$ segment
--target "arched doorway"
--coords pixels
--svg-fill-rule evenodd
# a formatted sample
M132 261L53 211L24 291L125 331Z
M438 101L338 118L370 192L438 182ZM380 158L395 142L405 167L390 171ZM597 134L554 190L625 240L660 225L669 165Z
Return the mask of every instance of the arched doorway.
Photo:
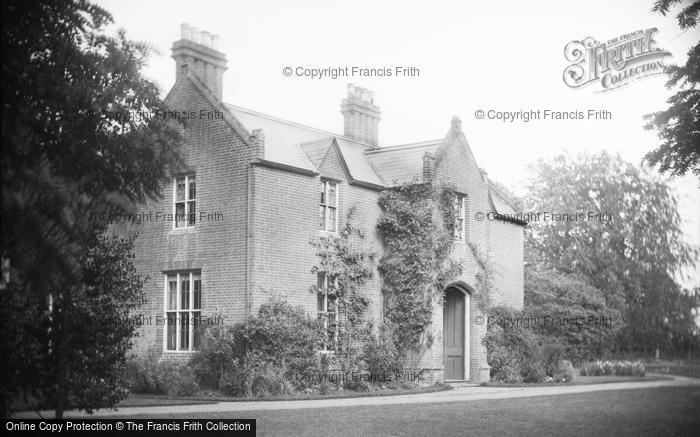
M468 379L466 363L468 363L468 348L466 347L468 339L468 307L469 303L467 294L459 288L453 286L448 288L445 293L445 300L443 308L443 342L444 380L461 380Z

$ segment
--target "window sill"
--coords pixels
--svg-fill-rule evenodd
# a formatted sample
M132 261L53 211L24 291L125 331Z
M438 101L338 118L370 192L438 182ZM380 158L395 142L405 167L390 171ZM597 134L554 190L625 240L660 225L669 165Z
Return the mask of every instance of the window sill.
M179 235L196 233L197 231L197 227L195 226L190 226L192 227L175 228L171 228L169 232L168 231L168 235Z
M165 354L184 355L189 354L194 354L198 352L198 350L170 350L166 349L162 351Z

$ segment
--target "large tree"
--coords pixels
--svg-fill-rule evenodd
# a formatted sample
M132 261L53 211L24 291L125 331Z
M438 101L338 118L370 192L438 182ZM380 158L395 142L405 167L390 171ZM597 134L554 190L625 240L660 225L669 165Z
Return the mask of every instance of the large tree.
M2 342L9 341L8 334L33 336L36 329L52 332L43 351L36 350L35 360L51 359L52 365L65 366L63 360L75 353L79 356L94 345L70 340L76 326L66 324L62 314L74 314L80 301L74 297L91 286L97 294L113 293L113 289L90 278L84 255L100 247L104 224L90 219L104 213L120 214L130 211L134 204L161 196L161 183L172 168L180 164L178 148L182 128L153 115L164 108L156 85L140 74L150 50L146 44L129 41L122 31L115 37L106 35L104 28L113 21L109 13L86 0L26 2L11 0L2 3L2 115L0 122L3 147L0 165L2 172L2 241L0 249L4 264L10 262L9 283L3 278L3 302L20 301L35 306L27 309L27 316L17 313L3 323ZM82 366L84 380L101 373L90 374L91 369L109 368L116 358L113 354L103 354L103 366ZM81 319L85 330L96 328L104 314L90 312ZM66 384L74 380L66 372L63 381L53 380L52 384ZM23 374L20 368L6 370L11 378ZM55 397L57 410L66 405L63 398ZM6 329L8 324L16 325L12 330Z
M647 153L644 160L652 166L658 166L659 172L674 175L683 175L689 171L700 177L700 42L689 50L686 63L682 66L674 65L668 66L666 70L670 78L666 84L668 88L678 87L677 92L667 100L669 106L666 110L647 115L648 121L645 127L651 130L657 130L660 142L657 148ZM700 11L700 1L694 1L681 9L676 18L680 27L685 31L695 29ZM681 0L657 0L651 11L664 15L668 13L673 5L681 2Z
M678 282L680 272L684 265L697 261L697 252L684 242L676 201L669 187L658 178L616 156L604 152L596 155L584 155L574 158L560 155L551 161L540 160L533 165L534 174L529 188L528 211L542 211L541 220L530 222L526 255L529 265L543 270L550 269L584 278L603 293L607 306L620 311L625 323L620 346L643 349L666 346L673 332L687 329L687 323L673 323L679 320L679 312L690 314L691 307L681 308L677 305L681 291ZM643 336L642 332L654 332L655 337ZM544 216L545 212L563 215Z
M93 245L78 261L82 282L75 284L65 283L60 292L50 294L48 300L27 291L23 280L13 280L4 291L3 303L0 307L0 317L4 321L0 352L4 358L2 377L3 383L2 414L17 408L51 408L59 418L65 409L78 408L90 412L96 409L113 406L127 394L124 378L126 359L138 326L137 310L144 301L143 281L136 272L132 260L132 238L104 234L97 237Z
M11 260L12 267L31 276L36 289L49 290L67 275L78 273L77 260L98 223L89 221L90 212L122 212L134 202L158 196L167 163L173 163L173 148L179 132L161 118L144 119L133 115L152 114L162 106L157 86L140 75L149 51L145 44L130 42L122 32L115 38L105 35L102 28L113 19L107 12L85 0L42 2L3 1L2 76L2 219L3 223L2 256Z

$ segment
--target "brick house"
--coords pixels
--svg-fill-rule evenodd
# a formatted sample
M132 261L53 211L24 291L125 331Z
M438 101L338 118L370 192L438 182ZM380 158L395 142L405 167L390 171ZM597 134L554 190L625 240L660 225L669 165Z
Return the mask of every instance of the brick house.
M370 91L350 85L340 107L344 122L343 136L221 102L223 78L227 63L225 55L216 49L216 37L182 24L182 38L171 47L178 77L165 102L186 119L184 155L187 172L177 175L164 188L164 199L141 206L141 213L151 216L139 224L135 250L137 270L151 279L146 282L148 301L143 311L147 317L134 349L138 355L154 354L165 359L189 358L199 343L187 320L221 316L227 325L242 321L275 293L314 313L326 310L324 302L308 290L318 279L310 270L317 263L316 249L308 242L320 233L335 232L344 225L348 211L353 208L353 223L367 232L365 243L375 252L382 253L376 226L380 212L377 202L381 190L410 180L439 178L450 182L461 195L454 257L465 261L463 276L447 288L445 304L436 304L432 328L435 340L432 347L414 363L434 379L487 381L488 367L482 339L486 331L483 309L471 302L478 268L466 243L473 243L490 256L496 273L492 303L523 307L523 223L512 221L473 220L475 212L511 214L515 211L506 198L488 179L486 173L478 168L457 117L452 120L445 138L389 147L377 145L380 112ZM376 273L365 289L371 303L366 317L375 320L382 319L381 278Z

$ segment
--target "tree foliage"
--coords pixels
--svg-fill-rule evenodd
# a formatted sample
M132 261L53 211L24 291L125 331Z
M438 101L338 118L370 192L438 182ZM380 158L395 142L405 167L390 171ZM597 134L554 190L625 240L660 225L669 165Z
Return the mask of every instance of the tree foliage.
M114 236L99 236L95 244L79 260L82 282L78 284L67 283L53 293L47 299L34 294L22 293L22 282L12 281L2 306L2 351L6 361L3 371L3 408L6 413L11 403L20 400L27 406L35 408L55 408L58 416L64 409L76 408L88 411L114 405L128 394L122 377L127 355L138 326L134 311L144 302L143 283L133 264L133 239Z
M658 166L659 172L674 175L683 175L689 171L700 177L700 42L689 50L685 66L671 65L666 68L669 78L667 88L679 87L678 91L667 100L669 106L666 110L647 115L648 122L645 127L650 130L656 130L661 141L657 148L647 153L643 159L652 166ZM679 26L684 30L695 29L700 11L700 1L695 1L684 7L676 16ZM651 11L666 15L675 4L680 3L680 0L657 0Z
M616 338L622 326L620 311L608 307L601 291L590 285L586 281L571 275L553 271L542 272L529 269L526 270L524 290L525 298L525 313L538 318L539 323L533 327L534 331L543 337L549 345L561 347L563 355L576 363L595 358L600 358L614 347Z
M143 118L135 115L154 113L163 106L156 85L142 77L140 71L145 64L149 49L146 44L129 41L122 31L116 38L104 34L104 26L113 21L107 11L84 0L60 1L47 0L40 2L3 1L2 76L2 115L1 119L3 150L1 161L2 177L2 257L11 260L12 269L33 280L24 283L33 292L45 294L57 287L67 277L79 278L79 258L89 246L99 224L89 220L90 213L124 213L133 203L160 196L160 186L169 166L179 164L176 151L180 130L161 118Z
M682 267L697 260L697 250L688 246L684 241L675 197L665 183L617 157L604 152L596 155L582 155L575 159L561 155L548 162L540 160L533 167L534 175L529 188L530 211L574 214L570 216L531 222L527 232L526 258L529 265L544 270L551 268L563 273L577 275L602 292L607 306L621 312L625 323L622 347L648 347L654 338L635 334L642 329L662 335L669 332L669 326L661 320L674 320L674 312L680 309L670 306L657 307L655 302L674 301L680 291L677 283ZM641 320L636 314L650 314L655 311L657 315L650 319ZM681 311L690 312L692 308L686 308ZM683 329L677 325L672 329Z
M2 239L0 257L10 262L10 282L4 286L2 307L15 308L5 319L2 344L27 343L19 348L6 350L14 392L24 387L44 405L53 405L59 415L67 406L88 409L111 405L123 395L116 374L133 329L119 326L139 287L123 244L100 237L106 226L90 217L129 212L136 203L161 196L161 183L170 170L181 165L178 150L182 128L162 118L149 116L164 109L157 86L140 75L150 49L146 44L131 42L122 31L115 38L104 33L105 26L113 21L108 12L86 0L24 2L13 0L2 3L2 114L0 121L3 149L0 161L2 176ZM35 374L22 369L36 369Z

